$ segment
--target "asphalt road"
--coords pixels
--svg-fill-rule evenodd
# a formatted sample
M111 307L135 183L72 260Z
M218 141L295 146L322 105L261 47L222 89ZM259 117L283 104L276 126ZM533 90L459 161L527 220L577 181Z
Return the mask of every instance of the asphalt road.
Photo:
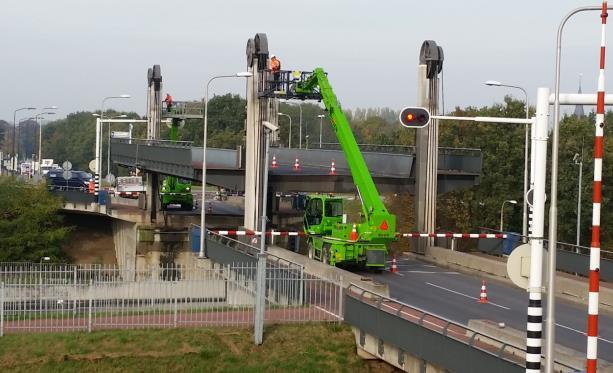
M486 281L489 303L483 304L478 302L482 278L457 272L415 260L404 259L398 261L399 273L393 273L386 271L380 274L364 273L377 281L388 284L390 288L390 296L400 301L462 324L467 324L469 319L487 319L497 322L504 322L508 326L524 332L526 328L528 297L526 291L508 284L488 279ZM586 340L585 333L587 322L587 306L578 305L558 299L556 306L556 343L582 352L586 351ZM599 318L599 330L598 357L613 362L613 317L601 314Z

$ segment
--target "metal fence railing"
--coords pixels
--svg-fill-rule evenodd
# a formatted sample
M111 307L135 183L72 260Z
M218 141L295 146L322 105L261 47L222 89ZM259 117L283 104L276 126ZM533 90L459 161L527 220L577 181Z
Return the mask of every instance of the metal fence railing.
M256 279L256 267L253 263L221 266L213 265L208 268L180 266L157 266L136 270L125 270L115 266L34 264L30 263L0 263L0 336L6 333L54 331L88 331L104 329L163 327L208 326L251 326L254 322ZM291 268L269 262L266 267L265 290L266 307L265 323L337 322L342 319L342 290L340 284L305 274L300 268Z

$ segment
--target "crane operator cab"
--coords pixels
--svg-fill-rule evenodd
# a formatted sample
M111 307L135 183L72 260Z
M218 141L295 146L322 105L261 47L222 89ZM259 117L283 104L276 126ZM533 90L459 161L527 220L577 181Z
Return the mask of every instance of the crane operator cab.
M304 221L304 225L309 234L321 235L330 234L333 227L343 223L346 217L343 213L343 199L339 197L331 197L323 195L316 195L312 196L308 196L305 210Z

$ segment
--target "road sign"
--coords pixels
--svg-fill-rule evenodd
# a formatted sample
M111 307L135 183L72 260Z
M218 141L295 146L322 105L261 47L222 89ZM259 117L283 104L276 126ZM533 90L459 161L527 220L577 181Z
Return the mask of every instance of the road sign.
M70 171L72 168L72 163L69 161L64 161L62 165L62 168L67 171Z
M97 163L96 165L96 161L95 159L91 161L90 161L88 166L91 171L95 173L96 173L96 169Z
M116 179L114 175L111 173L109 173L105 178L105 179L108 183L112 185L114 184Z
M400 123L405 127L410 128L422 128L428 125L430 118L430 114L428 110L424 108L418 107L406 107L400 112L399 119Z
M72 172L68 170L65 170L63 173L63 178L66 180L70 180L72 177Z
M529 280L531 257L531 245L527 243L519 246L514 249L508 258L507 263L507 273L512 282L520 288L527 289ZM547 272L544 267L543 272L543 278L547 278L546 274ZM543 250L543 257L547 256L547 250Z

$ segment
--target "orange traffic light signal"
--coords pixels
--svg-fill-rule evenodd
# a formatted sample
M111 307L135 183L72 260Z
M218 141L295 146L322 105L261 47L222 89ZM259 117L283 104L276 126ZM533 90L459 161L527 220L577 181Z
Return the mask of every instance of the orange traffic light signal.
M408 128L422 128L428 125L430 118L430 114L428 110L424 108L418 107L405 107L401 112L399 116L400 123L404 126Z

